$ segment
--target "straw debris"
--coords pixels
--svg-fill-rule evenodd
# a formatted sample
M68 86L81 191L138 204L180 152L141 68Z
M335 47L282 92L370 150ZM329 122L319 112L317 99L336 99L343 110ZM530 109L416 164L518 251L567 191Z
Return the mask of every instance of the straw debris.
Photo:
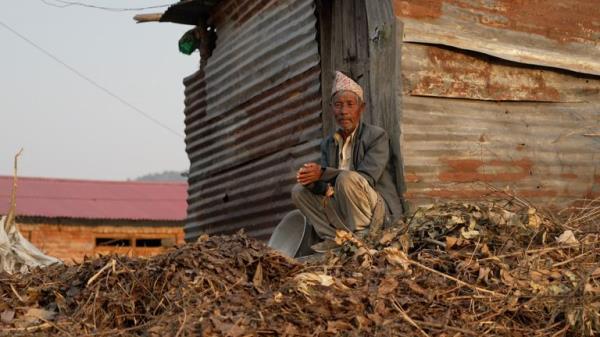
M283 256L245 235L201 237L199 241L148 259L113 256L106 256L73 266L54 265L25 274L0 274L0 335L13 336L222 336L592 336L600 334L600 250L599 201L590 201L556 214L546 213L529 205L512 200L474 203L450 203L421 208L402 222L384 230L375 238L362 239L346 232L339 232L336 240L341 248L305 264Z

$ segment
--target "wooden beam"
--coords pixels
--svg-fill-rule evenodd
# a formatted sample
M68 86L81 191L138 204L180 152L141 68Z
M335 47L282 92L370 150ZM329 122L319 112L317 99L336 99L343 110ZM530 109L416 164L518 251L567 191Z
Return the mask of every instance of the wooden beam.
M402 23L397 21L393 11L392 1L388 0L382 1L371 1L365 0L368 26L369 52L369 92L371 108L375 111L372 115L374 118L373 123L382 127L386 130L390 138L391 150L396 171L396 183L398 192L402 195L406 188L404 180L403 163L401 152L401 143L402 94L400 76L400 60L399 56L402 39ZM406 213L406 204L403 199L403 204Z
M141 14L135 15L133 19L138 23L152 22L156 22L160 21L161 17L162 17L163 13L149 13L147 14Z

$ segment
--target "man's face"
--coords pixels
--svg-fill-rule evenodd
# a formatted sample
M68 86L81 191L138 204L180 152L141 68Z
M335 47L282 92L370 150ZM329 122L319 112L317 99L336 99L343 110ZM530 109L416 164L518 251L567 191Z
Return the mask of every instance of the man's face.
M335 94L332 99L332 110L338 126L348 135L354 131L358 127L362 113L364 109L364 105L363 103L356 94L350 91L342 91Z

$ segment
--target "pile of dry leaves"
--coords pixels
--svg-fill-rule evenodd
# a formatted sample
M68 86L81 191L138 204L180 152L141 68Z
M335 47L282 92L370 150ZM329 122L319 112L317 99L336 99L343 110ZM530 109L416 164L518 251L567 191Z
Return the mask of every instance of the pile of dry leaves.
M304 263L281 256L261 243L243 236L203 237L198 242L149 259L107 256L72 266L56 265L21 275L0 274L0 335L21 336L54 335L71 336L320 336L591 336L600 334L600 201L592 202L555 216L549 216L524 203L513 200L468 204L453 203L422 208L397 226L384 230L379 237L362 240L342 231L338 233L339 250Z

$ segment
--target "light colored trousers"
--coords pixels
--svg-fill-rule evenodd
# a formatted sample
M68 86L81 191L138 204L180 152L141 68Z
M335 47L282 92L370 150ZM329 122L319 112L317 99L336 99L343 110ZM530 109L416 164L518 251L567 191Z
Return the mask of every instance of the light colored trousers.
M334 239L336 234L336 229L345 229L351 231L360 231L366 229L370 224L377 201L378 194L368 183L366 179L356 172L352 171L344 171L337 176L334 188L334 196L330 198L315 194L301 184L296 184L292 190L292 199L294 204L306 217L313 226L318 235L323 239Z

